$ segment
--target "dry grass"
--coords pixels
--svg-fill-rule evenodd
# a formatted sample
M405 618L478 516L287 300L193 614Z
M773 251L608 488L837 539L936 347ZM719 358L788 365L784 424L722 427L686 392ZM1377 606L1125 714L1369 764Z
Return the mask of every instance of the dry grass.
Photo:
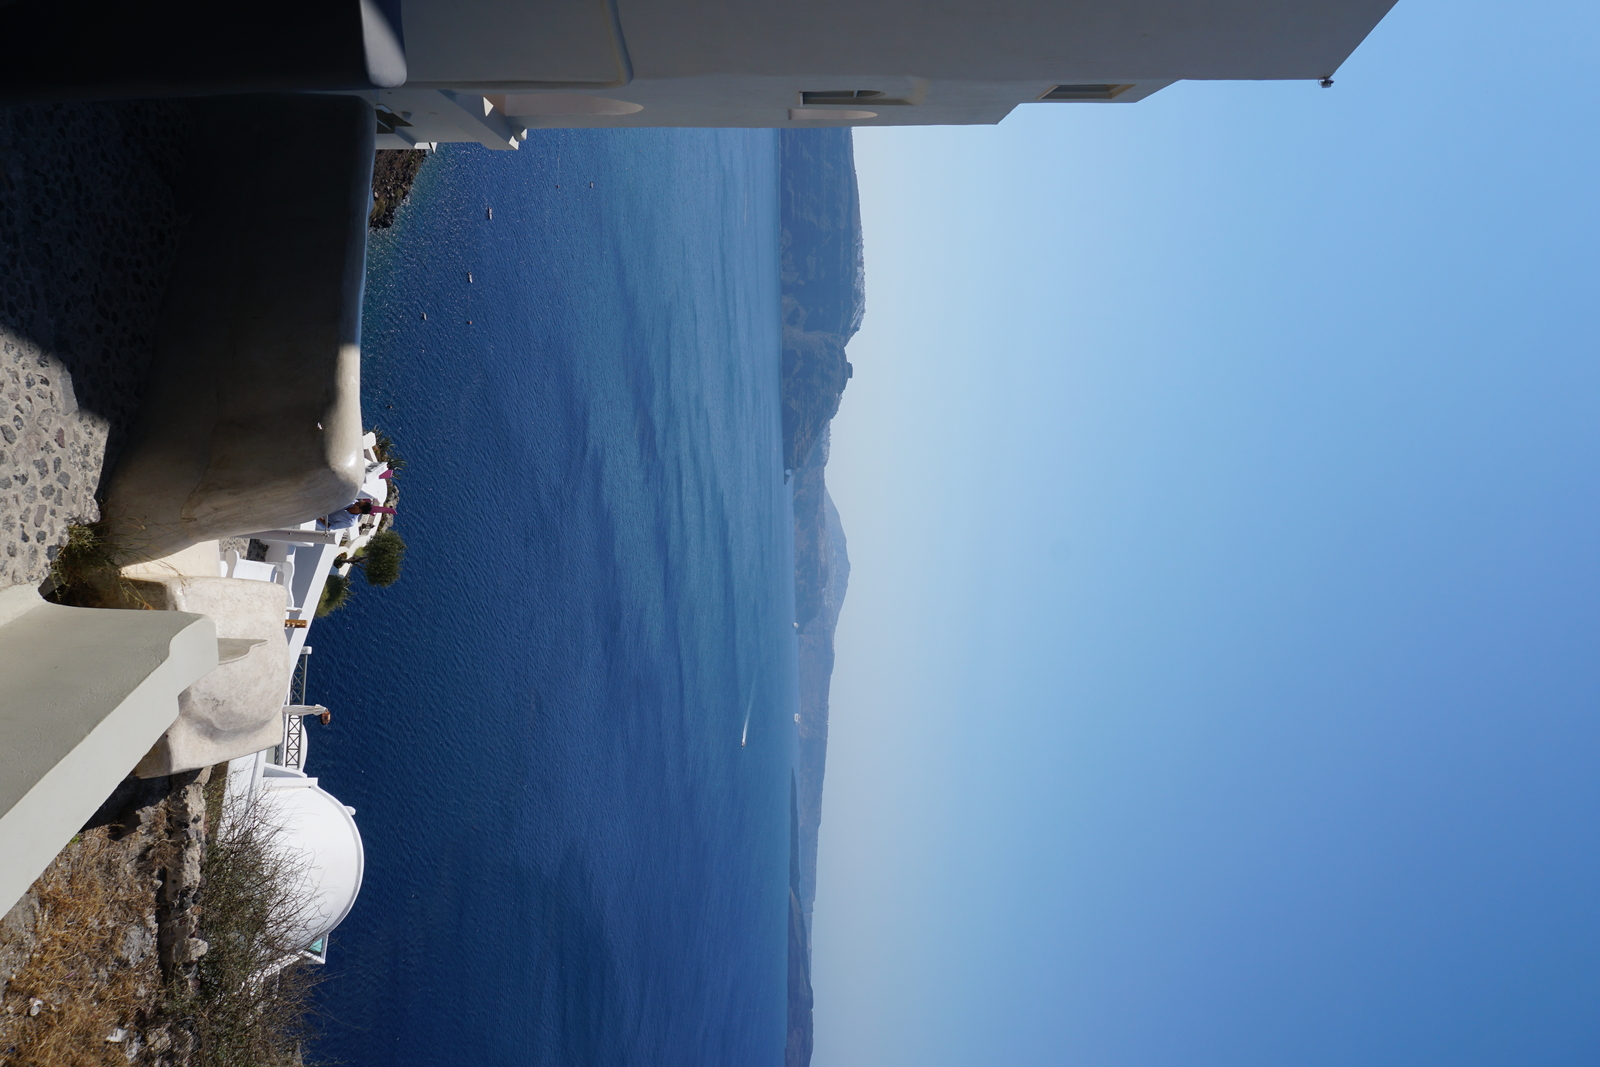
M119 549L111 540L106 526L102 523L69 525L67 542L60 547L51 565L50 576L45 588L45 595L54 602L82 607L150 609L151 605L139 593L135 584L122 577Z
M119 1027L134 1033L149 1023L163 992L155 944L154 894L151 886L127 877L132 840L114 841L105 828L86 832L64 851L35 885L39 908L35 951L7 985L0 1017L0 1061L10 1067L88 1067L92 1065L128 1065L130 1044L105 1041ZM29 1014L36 1000L37 1014Z
M205 1067L289 1067L300 1063L300 1047L307 1036L312 993L320 974L298 954L304 938L298 929L304 900L302 863L273 846L278 829L269 807L259 803L225 818L222 828L208 848L202 871L202 913L199 933L210 947L200 960L193 991L178 990L170 1007L179 1024L197 1038L196 1064Z
M29 953L0 996L0 1067L126 1067L130 1064L197 1067L298 1067L308 1027L311 999L319 972L298 956L303 871L294 856L272 846L278 829L267 806L257 805L222 820L224 773L216 773L202 792L209 827L223 827L207 842L200 869L197 934L208 946L197 962L163 977L157 949L157 871L183 865L181 850L166 830L172 794L141 825L119 838L110 826L86 831L64 850L31 889L37 904ZM120 1043L105 1040L120 1030L126 1033Z

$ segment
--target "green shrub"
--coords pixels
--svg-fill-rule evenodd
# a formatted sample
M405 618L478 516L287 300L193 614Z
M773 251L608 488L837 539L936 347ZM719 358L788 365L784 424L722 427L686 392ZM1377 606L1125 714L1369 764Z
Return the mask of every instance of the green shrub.
M320 599L315 613L317 618L322 618L343 607L354 594L354 587L350 577L332 571L328 576L322 590Z
M361 555L353 562L360 567L367 582L375 586L390 586L400 578L406 546L400 535L392 529L386 529L372 536Z

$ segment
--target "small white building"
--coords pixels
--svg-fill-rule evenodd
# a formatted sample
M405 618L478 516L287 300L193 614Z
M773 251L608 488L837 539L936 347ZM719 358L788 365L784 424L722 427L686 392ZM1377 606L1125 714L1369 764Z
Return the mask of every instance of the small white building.
M298 768L281 766L270 761L266 751L230 761L227 785L228 818L242 811L267 822L271 828L266 840L298 881L294 895L303 901L294 937L301 956L318 963L326 963L329 935L351 912L363 882L365 861L363 841L354 819L355 813Z
M809 0L750 0L714 6L682 0L402 0L405 84L362 94L380 107L379 147L403 147L449 141L476 141L493 148L514 149L526 129L543 127L794 127L997 123L1021 103L1133 103L1178 80L1328 80L1391 7L1394 0L998 0Z

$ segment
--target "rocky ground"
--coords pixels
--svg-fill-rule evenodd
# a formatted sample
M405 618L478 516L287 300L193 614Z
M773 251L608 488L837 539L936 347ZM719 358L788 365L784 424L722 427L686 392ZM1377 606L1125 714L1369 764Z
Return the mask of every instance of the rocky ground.
M12 1067L143 1064L176 1067L190 1062L195 1039L166 1009L173 993L190 983L205 945L196 939L201 864L209 825L206 790L209 770L165 779L127 781L0 922L0 1062Z
M136 102L0 108L0 585L38 583L47 575L53 550L65 540L67 524L99 517L95 497L101 476L132 424L152 346L155 323L182 222L180 189L187 115L181 104Z
M369 217L369 226L373 229L387 228L393 224L398 209L408 196L421 168L431 154L425 151L401 149L380 149L375 154L373 185L373 202Z

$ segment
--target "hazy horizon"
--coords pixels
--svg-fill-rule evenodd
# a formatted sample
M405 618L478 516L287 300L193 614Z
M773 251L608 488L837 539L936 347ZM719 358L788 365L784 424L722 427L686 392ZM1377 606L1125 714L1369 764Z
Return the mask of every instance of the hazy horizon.
M813 941L817 1067L932 1067L1070 1063L1080 1067L1590 1064L1600 1052L1596 858L1600 604L1596 168L1589 73L1600 37L1600 10L1571 3L1458 5L1402 0L1324 91L1313 83L1177 84L1134 106L1027 105L997 127L868 129L856 133L866 247L867 317L848 353L857 371L834 422L829 481L851 543L852 585L840 620Z

